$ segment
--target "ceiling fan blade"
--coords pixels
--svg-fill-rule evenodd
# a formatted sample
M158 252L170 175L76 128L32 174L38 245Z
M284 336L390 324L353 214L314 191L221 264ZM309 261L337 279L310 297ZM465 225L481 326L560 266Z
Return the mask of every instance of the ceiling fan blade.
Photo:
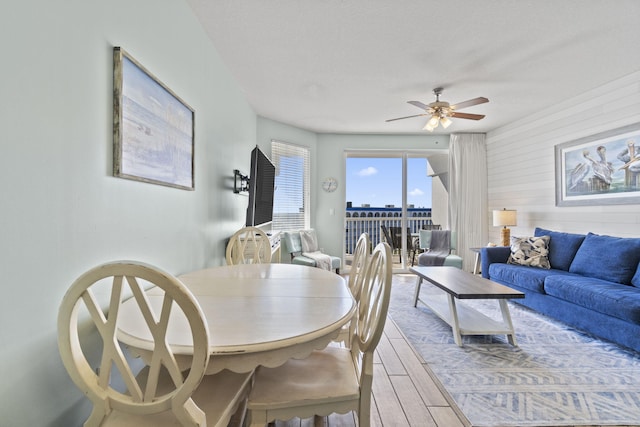
M419 101L407 101L408 103L413 105L424 110L428 110L429 108L429 106Z
M457 112L451 112L450 117L458 118L475 120L479 120L485 117L485 115L474 114Z
M484 97L480 97L451 105L450 108L458 110L464 108L471 106L486 103L490 101L486 98Z
M386 122L389 122L399 120L416 117L428 115L426 114L416 114L418 115L414 115L397 118L391 119L386 120Z

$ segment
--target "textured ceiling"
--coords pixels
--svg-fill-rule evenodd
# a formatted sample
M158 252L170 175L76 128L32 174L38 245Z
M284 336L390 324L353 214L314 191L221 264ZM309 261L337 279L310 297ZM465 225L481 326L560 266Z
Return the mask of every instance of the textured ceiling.
M447 0L187 0L212 40L224 63L237 80L251 106L261 116L320 133L421 133L427 118L421 117L386 123L386 119L418 114L422 111L406 102L413 99L426 103L434 101L432 89L438 86L446 88L440 99L454 103L481 96L489 98L490 103L466 108L463 112L485 114L486 118L479 121L456 119L446 132L486 132L537 112L640 69L640 0Z

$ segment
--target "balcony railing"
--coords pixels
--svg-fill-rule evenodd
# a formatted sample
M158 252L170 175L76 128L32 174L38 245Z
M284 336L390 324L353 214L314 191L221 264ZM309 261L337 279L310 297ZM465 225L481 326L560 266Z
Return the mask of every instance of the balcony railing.
M381 225L388 227L402 227L402 217L352 217L350 218L345 218L346 233L345 234L346 238L345 245L346 255L352 255L358 238L363 232L368 233L373 246L384 240L381 229ZM432 220L430 216L417 216L406 218L406 226L411 234L416 234L426 225L433 225Z

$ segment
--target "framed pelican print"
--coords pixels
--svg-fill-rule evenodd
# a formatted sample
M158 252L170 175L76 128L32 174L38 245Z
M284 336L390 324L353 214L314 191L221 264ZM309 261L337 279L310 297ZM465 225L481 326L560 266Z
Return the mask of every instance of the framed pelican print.
M631 204L640 204L640 123L638 123L556 145L555 150L556 194L556 206L564 206Z

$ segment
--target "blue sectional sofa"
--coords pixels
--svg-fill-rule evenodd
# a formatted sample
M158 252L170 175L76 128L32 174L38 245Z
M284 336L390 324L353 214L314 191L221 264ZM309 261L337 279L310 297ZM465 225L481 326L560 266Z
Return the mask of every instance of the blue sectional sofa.
M585 235L559 232L536 228L534 234L537 242L546 241L548 263L535 263L551 268L544 268L515 264L511 247L487 247L481 249L482 276L525 293L525 297L517 302L584 331L640 352L640 238L622 238L589 233ZM545 251L544 246L539 254Z

